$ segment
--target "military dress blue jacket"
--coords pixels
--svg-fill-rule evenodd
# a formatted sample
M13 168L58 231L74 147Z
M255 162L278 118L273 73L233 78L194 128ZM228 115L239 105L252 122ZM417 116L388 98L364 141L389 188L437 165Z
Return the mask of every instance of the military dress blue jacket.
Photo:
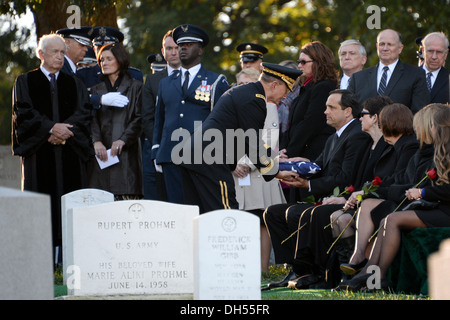
M157 164L172 162L171 156L172 150L178 143L182 142L181 137L179 141L171 141L172 133L176 130L185 129L191 134L194 130L194 122L199 121L204 121L210 113L214 105L224 92L229 89L229 85L225 76L209 71L202 66L193 80L185 95L181 85L181 72L179 71L173 73L172 75L161 80L159 87L158 96L156 107L152 149L152 159L156 159Z

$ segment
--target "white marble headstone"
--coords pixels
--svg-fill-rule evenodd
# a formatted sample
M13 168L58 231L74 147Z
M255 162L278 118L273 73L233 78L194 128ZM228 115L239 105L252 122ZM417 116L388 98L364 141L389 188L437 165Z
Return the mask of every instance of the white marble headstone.
M85 189L80 189L64 195L61 198L61 219L62 225L63 267L63 278L64 284L66 284L67 278L67 267L74 264L70 259L72 256L71 252L67 252L71 250L71 247L67 247L67 214L68 210L75 207L79 207L90 206L114 201L114 196L112 193L102 190L90 188Z
M219 210L200 215L194 219L194 258L195 284L194 299L203 300L260 300L261 296L260 231L260 219L254 215L240 210Z
M52 240L50 195L48 195L0 187L0 300L48 300L54 298L54 281L52 255Z
M73 265L68 267L71 273L67 280L68 295L111 295L174 294L193 293L193 220L199 213L198 207L148 200L128 200L85 207L76 207L68 211L68 246L72 246L72 259Z

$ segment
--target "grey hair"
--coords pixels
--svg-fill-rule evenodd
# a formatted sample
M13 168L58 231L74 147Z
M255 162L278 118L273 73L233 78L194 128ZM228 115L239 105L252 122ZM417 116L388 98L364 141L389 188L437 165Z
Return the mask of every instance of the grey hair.
M39 59L39 51L45 52L46 49L49 43L54 41L58 39L64 44L65 48L65 50L67 50L67 46L64 39L61 35L52 33L53 34L47 34L42 36L39 40L38 45L36 49L36 55Z
M346 40L341 43L338 52L340 54L342 47L349 45L358 45L358 50L361 56L367 56L366 50L364 46L357 40L353 39L348 39L350 40Z
M434 32L427 34L422 40L422 44L424 47L426 42L429 38L434 37L438 37L444 40L446 49L450 48L449 47L449 41L445 34L442 32Z

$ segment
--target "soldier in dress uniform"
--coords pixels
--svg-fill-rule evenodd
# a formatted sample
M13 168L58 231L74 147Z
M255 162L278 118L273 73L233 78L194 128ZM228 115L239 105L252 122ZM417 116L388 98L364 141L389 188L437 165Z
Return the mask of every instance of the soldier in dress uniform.
M101 46L112 43L122 43L124 39L123 33L116 29L111 27L101 26L103 27L95 27L92 33L92 43L96 56ZM111 92L102 96L98 95L91 95L91 102L95 110L98 109L101 104L116 107L123 107L129 102L125 95L115 92ZM102 73L99 65L77 69L77 75L84 83L88 89L101 82L102 80ZM143 82L143 73L139 69L129 66L128 71L131 77L140 81Z
M88 50L88 48L92 47L91 40L92 34L94 29L91 27L81 27L79 28L69 28L57 30L56 33L60 35L64 38L67 48L64 61L64 65L61 71L71 75L75 75L77 71L77 63L81 61L85 56Z
M263 62L263 55L267 53L268 49L261 45L253 43L242 43L235 48L240 54L240 61L241 69L250 68L254 68L262 72L262 67L261 63Z
M258 81L235 87L226 92L219 100L211 113L201 126L197 126L193 134L185 141L181 143L179 162L182 168L184 194L186 204L199 205L201 213L222 209L238 209L238 203L235 197L235 187L232 172L241 158L246 155L264 176L265 180L268 181L275 177L282 179L292 179L292 172L278 171L276 155L263 141L261 131L264 126L267 110L266 104L270 102L276 104L291 90L296 78L301 75L301 71L274 64L263 63L263 73ZM256 134L256 142L251 139L252 134ZM229 130L234 130L234 136L230 134ZM211 134L213 138L206 139ZM230 139L230 135L236 138ZM247 134L250 138L246 139Z
M226 77L222 75L205 69L201 63L204 47L209 43L209 37L205 30L195 25L187 24L176 27L173 31L173 39L178 46L181 63L181 70L176 72L160 81L155 116L153 139L152 154L157 170L162 170L166 187L169 202L184 204L181 175L179 166L174 164L172 160L172 149L179 142L173 141L172 134L178 132L182 129L192 133L194 129L194 121L204 121L210 113L218 99L229 87Z
M163 70L166 69L167 65L167 61L166 61L161 53L154 53L147 56L147 61L149 64L153 74L155 73Z

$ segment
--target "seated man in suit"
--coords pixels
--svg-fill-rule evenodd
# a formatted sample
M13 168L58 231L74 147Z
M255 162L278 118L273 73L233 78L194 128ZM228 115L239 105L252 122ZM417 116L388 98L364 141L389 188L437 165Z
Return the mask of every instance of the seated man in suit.
M299 188L309 189L316 200L332 195L334 187L338 186L342 191L354 181L358 166L361 161L364 152L371 139L368 134L361 131L361 125L357 118L360 111L360 105L356 96L347 90L339 90L330 92L326 105L327 124L334 128L337 132L328 138L323 151L314 162L322 168L321 172L308 180L298 177L295 182L285 181L286 184ZM264 217L271 239L277 264L283 263L294 264L295 237L291 237L288 241L283 241L298 229L298 224L302 211L298 206L304 205L301 203L296 205L282 204L274 205L267 208ZM288 286L288 281L294 279L296 274L292 271L285 279L271 287Z
M360 102L377 95L382 95L389 96L394 103L401 103L409 107L414 114L416 112L430 102L430 94L427 88L425 80L425 74L419 67L406 64L399 60L399 56L402 51L403 47L401 36L396 30L387 29L382 31L378 34L376 47L380 62L375 66L363 70L352 75L348 89L359 96Z
M444 67L449 49L449 42L447 38L443 33L438 32L434 32L427 35L422 41L424 63L422 67L426 74L426 82L431 95L431 103L449 103L449 71Z

